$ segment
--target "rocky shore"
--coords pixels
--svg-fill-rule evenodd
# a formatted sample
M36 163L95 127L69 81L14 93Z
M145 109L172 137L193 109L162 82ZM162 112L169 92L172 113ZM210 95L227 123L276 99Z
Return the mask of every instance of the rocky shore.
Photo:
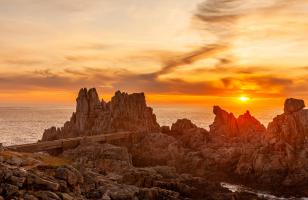
M263 199L254 194L244 193L234 193L222 187L220 183L225 182L241 184L257 189L261 189L279 195L301 197L308 196L308 113L303 100L295 99L286 99L284 107L284 113L274 118L267 128L251 115L249 111L237 117L217 106L212 107L215 118L209 130L198 127L188 119L179 119L169 127L165 126L160 127L151 108L146 105L145 97L143 93L130 94L117 92L110 102L100 100L95 89L81 89L77 98L76 112L72 114L70 121L66 122L62 128L51 127L44 132L42 141L49 141L66 138L97 135L106 133L122 131L134 131L131 138L111 144L105 143L91 143L85 142L75 148L60 152L52 156L46 153L17 153L2 149L0 153L0 199L63 199L67 200L72 199L136 200L140 199L212 199L216 200L229 199Z

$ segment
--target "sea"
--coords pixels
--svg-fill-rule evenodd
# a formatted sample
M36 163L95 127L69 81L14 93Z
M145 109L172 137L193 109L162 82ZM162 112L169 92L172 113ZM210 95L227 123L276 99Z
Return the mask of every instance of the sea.
M62 127L64 123L69 120L75 109L75 106L45 105L36 105L34 106L0 106L0 143L6 146L8 145L23 144L36 142L41 138L44 131L46 129L53 126ZM157 118L158 123L161 125L167 125L171 126L177 119L187 118L200 127L207 129L209 129L209 125L213 122L215 116L212 112L212 107L202 106L196 106L178 105L174 106L170 105L151 105ZM275 116L281 112L280 110L275 110L265 109L264 111L252 114L265 125Z

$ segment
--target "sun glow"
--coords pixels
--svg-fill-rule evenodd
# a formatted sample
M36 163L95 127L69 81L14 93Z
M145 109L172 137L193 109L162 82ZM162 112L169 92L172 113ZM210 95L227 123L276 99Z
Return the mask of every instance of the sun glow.
M250 98L246 96L240 96L239 99L241 102L246 102L250 100Z

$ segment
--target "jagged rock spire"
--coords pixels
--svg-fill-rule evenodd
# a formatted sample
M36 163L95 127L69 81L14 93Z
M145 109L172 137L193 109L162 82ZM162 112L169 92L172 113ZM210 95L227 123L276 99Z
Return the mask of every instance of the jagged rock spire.
M237 118L232 114L234 113L229 113L218 106L214 106L213 109L213 113L215 114L215 118L213 123L210 127L210 132L215 134L228 136L233 137L243 135L247 135L264 133L265 132L265 128L257 119L252 116L251 115L249 111L246 111L246 113L242 115L241 115Z
M127 131L150 132L159 131L160 127L156 120L156 117L153 113L153 109L147 106L144 93L138 93L128 94L123 92L117 91L111 101L107 103L99 100L99 97L95 88L88 89L82 88L79 92L77 99L76 112L72 114L71 120L65 123L63 128L59 129L52 128L45 131L43 138L43 140L49 140L72 137L101 134L106 132Z

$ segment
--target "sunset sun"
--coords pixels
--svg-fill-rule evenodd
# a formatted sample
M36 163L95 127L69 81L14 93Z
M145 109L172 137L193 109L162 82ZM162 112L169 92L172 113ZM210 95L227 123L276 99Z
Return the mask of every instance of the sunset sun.
M241 102L246 102L250 100L250 98L246 96L240 96L239 99Z

